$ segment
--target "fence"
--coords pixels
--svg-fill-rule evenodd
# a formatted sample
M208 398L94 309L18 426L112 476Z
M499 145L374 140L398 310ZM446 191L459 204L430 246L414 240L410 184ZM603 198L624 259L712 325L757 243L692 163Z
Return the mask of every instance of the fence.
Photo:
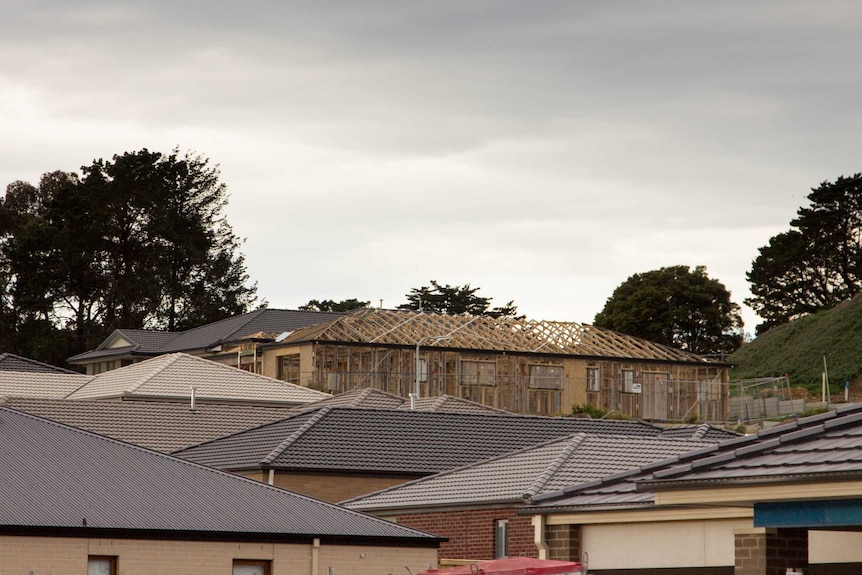
M749 379L736 381L730 384L731 396L729 400L729 418L741 422L752 422L773 419L779 419L800 414L808 410L817 408L825 404L821 402L811 402L806 398L795 398L787 376Z

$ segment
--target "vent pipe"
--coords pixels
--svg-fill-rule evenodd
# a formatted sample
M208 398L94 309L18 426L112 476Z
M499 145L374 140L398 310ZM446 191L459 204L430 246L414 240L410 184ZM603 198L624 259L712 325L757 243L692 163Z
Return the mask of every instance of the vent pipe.
M190 410L195 412L196 408L196 386L190 386Z

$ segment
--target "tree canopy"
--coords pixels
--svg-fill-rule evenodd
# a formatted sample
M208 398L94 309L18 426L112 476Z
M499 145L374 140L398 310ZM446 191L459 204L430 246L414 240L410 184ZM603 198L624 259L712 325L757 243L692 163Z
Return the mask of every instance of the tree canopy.
M456 315L464 314L471 315L483 315L492 317L515 316L517 312L514 302L510 301L503 306L491 308L491 298L480 297L476 293L481 288L474 288L467 284L460 286L442 285L431 279L431 285L412 289L406 296L408 302L399 306L398 309L409 310L422 310L427 312L442 313Z
M697 266L693 271L687 266L679 265L632 275L615 289L602 310L595 316L594 325L699 354L716 354L732 352L742 344L742 322L739 306L731 301L729 292L721 282L708 277L705 267Z
M297 309L307 311L332 312L346 312L361 308L369 307L371 301L361 301L357 299L346 299L337 302L333 300L318 300L314 299Z
M824 181L808 195L809 206L799 208L796 218L790 222L791 229L772 237L767 245L762 247L747 276L752 294L745 302L765 320L756 330L761 333L772 327L823 309L829 309L859 293L862 288L862 175L856 174L850 177L841 176L833 182Z
M242 254L237 251L241 243L222 214L227 202L226 186L219 181L219 169L197 154L164 154L144 149L98 160L81 168L82 175L57 171L44 174L37 186L19 181L9 184L4 198L0 199L0 322L7 331L3 348L55 364L92 346L116 328L181 330L247 311L256 298L256 286L250 285ZM59 338L67 341L65 346L55 346L64 357L46 357L36 340L50 342Z

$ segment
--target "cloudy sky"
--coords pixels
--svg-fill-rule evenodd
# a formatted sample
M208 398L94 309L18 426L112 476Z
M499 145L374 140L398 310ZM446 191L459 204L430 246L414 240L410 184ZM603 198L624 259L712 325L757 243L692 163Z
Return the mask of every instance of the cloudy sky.
M294 308L311 300L357 298L392 308L405 301L404 294L431 281L476 287L497 306L511 300L530 318L591 323L614 289L630 275L676 264L700 265L729 288L737 304L749 295L745 274L760 247L787 226L812 186L862 170L859 146L862 88L862 3L822 1L474 1L171 1L125 2L0 0L0 186L18 180L35 182L47 170L76 171L96 158L139 149L195 151L218 163L230 193L228 219L242 238L249 272L271 307ZM752 332L759 319L745 307L746 330Z

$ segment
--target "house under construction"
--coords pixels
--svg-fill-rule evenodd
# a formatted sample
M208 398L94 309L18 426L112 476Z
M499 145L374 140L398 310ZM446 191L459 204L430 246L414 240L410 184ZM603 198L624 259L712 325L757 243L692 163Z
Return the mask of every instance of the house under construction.
M694 419L717 422L726 418L728 402L728 364L604 329L578 323L435 314L367 308L324 323L265 338L259 337L244 349L224 352L217 360L232 362L238 355L254 355L252 369L266 375L335 393L369 387L406 397L416 393L421 397L451 395L520 414L570 414L573 405L588 405L632 417L668 421Z

